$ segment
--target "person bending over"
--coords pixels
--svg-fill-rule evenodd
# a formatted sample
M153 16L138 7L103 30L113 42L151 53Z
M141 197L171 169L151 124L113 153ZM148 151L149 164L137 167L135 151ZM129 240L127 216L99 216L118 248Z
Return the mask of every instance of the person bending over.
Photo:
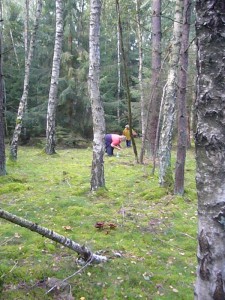
M126 137L122 135L114 134L106 134L105 137L105 144L106 152L108 156L112 156L114 148L121 150L121 142L126 140Z

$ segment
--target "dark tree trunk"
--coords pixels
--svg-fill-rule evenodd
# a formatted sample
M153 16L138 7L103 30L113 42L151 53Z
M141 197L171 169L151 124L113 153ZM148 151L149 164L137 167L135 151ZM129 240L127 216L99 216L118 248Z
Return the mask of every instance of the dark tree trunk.
M198 197L198 249L197 256L198 260L197 279L195 293L195 299L202 300L221 300L225 299L225 229L225 132L225 39L225 0L213 0L211 1L199 0L196 3L196 10L197 16L196 25L197 47L197 69L198 73L196 106L197 112L196 153L197 167L196 178Z
M6 175L6 166L5 151L4 132L5 132L4 127L4 98L3 83L2 64L2 5L1 0L0 1L0 17L1 21L0 26L0 176Z
M178 139L176 165L175 176L174 193L177 194L183 195L184 191L184 173L186 154L187 143L188 129L188 125L186 105L186 87L187 83L188 61L188 57L189 35L190 28L191 8L191 0L184 0L183 20L183 24L181 46L181 50L178 75L177 106L178 104Z
M121 50L122 54L124 68L126 87L127 98L128 110L129 128L133 128L132 123L132 119L131 102L131 98L129 82L128 70L127 61L125 53L123 38L123 33L120 15L120 9L119 0L116 0L116 4L118 15L118 22L120 37ZM131 130L131 137L132 145L136 161L138 164L138 157L136 145L132 132Z

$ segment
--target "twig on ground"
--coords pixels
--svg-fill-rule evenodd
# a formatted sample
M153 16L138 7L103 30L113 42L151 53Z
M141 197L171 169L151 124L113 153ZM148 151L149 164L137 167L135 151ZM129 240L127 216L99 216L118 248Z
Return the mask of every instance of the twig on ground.
M61 285L69 279L80 273L82 271L89 265L90 265L94 258L93 255L92 255L83 267L82 267L77 271L73 273L73 274L62 280L60 286L59 284L59 288ZM47 294L53 290L54 288L58 287L57 285L54 285L51 289L46 292L46 294Z

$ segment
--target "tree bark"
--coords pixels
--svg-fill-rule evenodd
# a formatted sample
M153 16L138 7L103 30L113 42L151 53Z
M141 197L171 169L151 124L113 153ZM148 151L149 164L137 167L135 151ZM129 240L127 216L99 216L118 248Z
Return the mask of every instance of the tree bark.
M31 38L28 56L25 67L25 73L24 80L23 93L20 101L17 115L16 124L13 135L10 150L10 157L13 161L17 159L18 146L18 142L21 132L24 113L27 102L28 94L29 90L30 70L31 62L32 62L35 45L36 37L39 24L39 20L41 15L42 7L42 0L38 0L36 12L36 16L34 26L33 32Z
M103 105L100 96L99 84L100 76L100 51L99 42L100 36L100 26L101 4L101 0L91 0L90 23L89 46L89 95L91 103L93 123L93 156L92 163L91 186L91 190L93 191L105 186L104 169L104 163L105 143L104 139L105 133L105 122Z
M120 9L119 0L116 0L116 5L118 16L118 22L120 37L121 50L122 54L124 68L125 78L126 87L128 110L129 128L133 128L132 124L132 120L131 101L131 97L129 84L128 69L127 65L127 61L125 53L123 38L123 33L120 15ZM131 137L132 145L136 161L138 164L138 155L135 141L131 129Z
M202 300L220 300L225 299L225 220L225 123L225 96L224 92L225 88L225 24L224 20L225 6L224 0L214 1L197 0L196 3L196 11L197 15L196 24L197 48L197 70L198 74L196 107L197 111L197 130L195 139L197 167L196 178L198 197L198 249L197 256L198 260L197 279L195 289L195 299Z
M46 138L46 149L45 147L46 154L51 155L56 153L55 149L56 143L55 130L57 97L58 88L58 84L60 68L61 54L62 50L63 32L63 0L55 0L56 10L56 23L55 44L54 48L53 61L51 79L48 104L47 115Z
M4 96L3 83L2 64L3 60L2 59L2 4L1 0L0 1L0 46L0 176L2 176L6 175L6 166L5 149L4 132L5 134L4 117Z
M120 37L119 28L117 25L117 72L118 76L117 89L117 102L118 100L117 109L117 117L118 125L120 125L121 119L120 117L121 111L120 112L121 107L121 57L120 48L121 50L120 41Z
M140 97L141 117L141 123L142 141L142 145L144 144L146 125L146 104L144 99L144 95L143 76L143 38L141 24L141 19L140 10L141 2L140 0L136 0L136 11L137 29L138 49L139 64L138 73L138 80ZM141 158L140 156L140 160L142 164L143 162L143 157Z
M150 113L149 118L148 133L150 145L150 152L153 157L156 147L156 135L159 115L159 111L161 100L160 96L159 83L159 79L161 67L161 0L153 0L152 3L152 62L151 87L151 92L153 95L149 101L151 101L150 106Z
M77 253L86 261L90 260L94 263L99 263L107 261L107 257L99 255L93 253L88 249L84 246L82 246L79 244L70 239L55 232L54 231L44 227L25 219L12 214L4 210L0 209L0 218L1 218L18 225L22 227L26 228L43 236L56 242L61 244Z
M177 152L176 165L175 176L174 193L176 194L183 195L184 191L184 173L186 154L187 144L188 128L188 124L186 104L186 88L187 84L188 64L188 58L189 36L190 27L191 11L191 0L184 0L183 23L180 59L179 65L178 86L177 96L178 112L178 133Z
M167 84L165 96L165 101L163 109L163 118L160 138L159 149L159 182L161 186L166 186L171 187L173 183L172 173L171 166L171 159L172 139L174 119L175 109L176 90L177 78L177 73L179 57L181 38L182 31L181 31L183 3L183 0L176 0L175 14L174 23L173 34L173 38L171 46L171 53L170 66L167 80Z

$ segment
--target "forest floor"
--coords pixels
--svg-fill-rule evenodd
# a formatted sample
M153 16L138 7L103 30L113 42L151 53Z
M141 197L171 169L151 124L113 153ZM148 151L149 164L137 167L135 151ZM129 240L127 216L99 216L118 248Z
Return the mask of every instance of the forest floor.
M193 299L196 268L197 232L197 199L195 183L195 162L193 149L188 151L185 174L185 193L183 197L174 196L167 190L158 186L157 168L155 175L151 175L152 163L147 161L142 165L135 162L132 148L127 148L120 152L120 157L105 157L105 170L106 188L90 194L90 180L92 156L92 149L58 149L56 155L47 156L37 147L19 147L17 162L7 161L7 176L0 177L0 190L1 208L7 211L51 229L70 238L81 245L85 245L92 251L108 257L108 262L100 264L83 267L77 262L77 253L37 234L0 218L0 300L16 299L43 300L47 299L88 300L108 300L137 299L156 300L160 299L173 300L186 300ZM104 222L104 226L101 230L94 226L98 222ZM109 223L115 224L115 229L110 228ZM71 275L67 281L62 281ZM53 286L57 287L50 291Z

